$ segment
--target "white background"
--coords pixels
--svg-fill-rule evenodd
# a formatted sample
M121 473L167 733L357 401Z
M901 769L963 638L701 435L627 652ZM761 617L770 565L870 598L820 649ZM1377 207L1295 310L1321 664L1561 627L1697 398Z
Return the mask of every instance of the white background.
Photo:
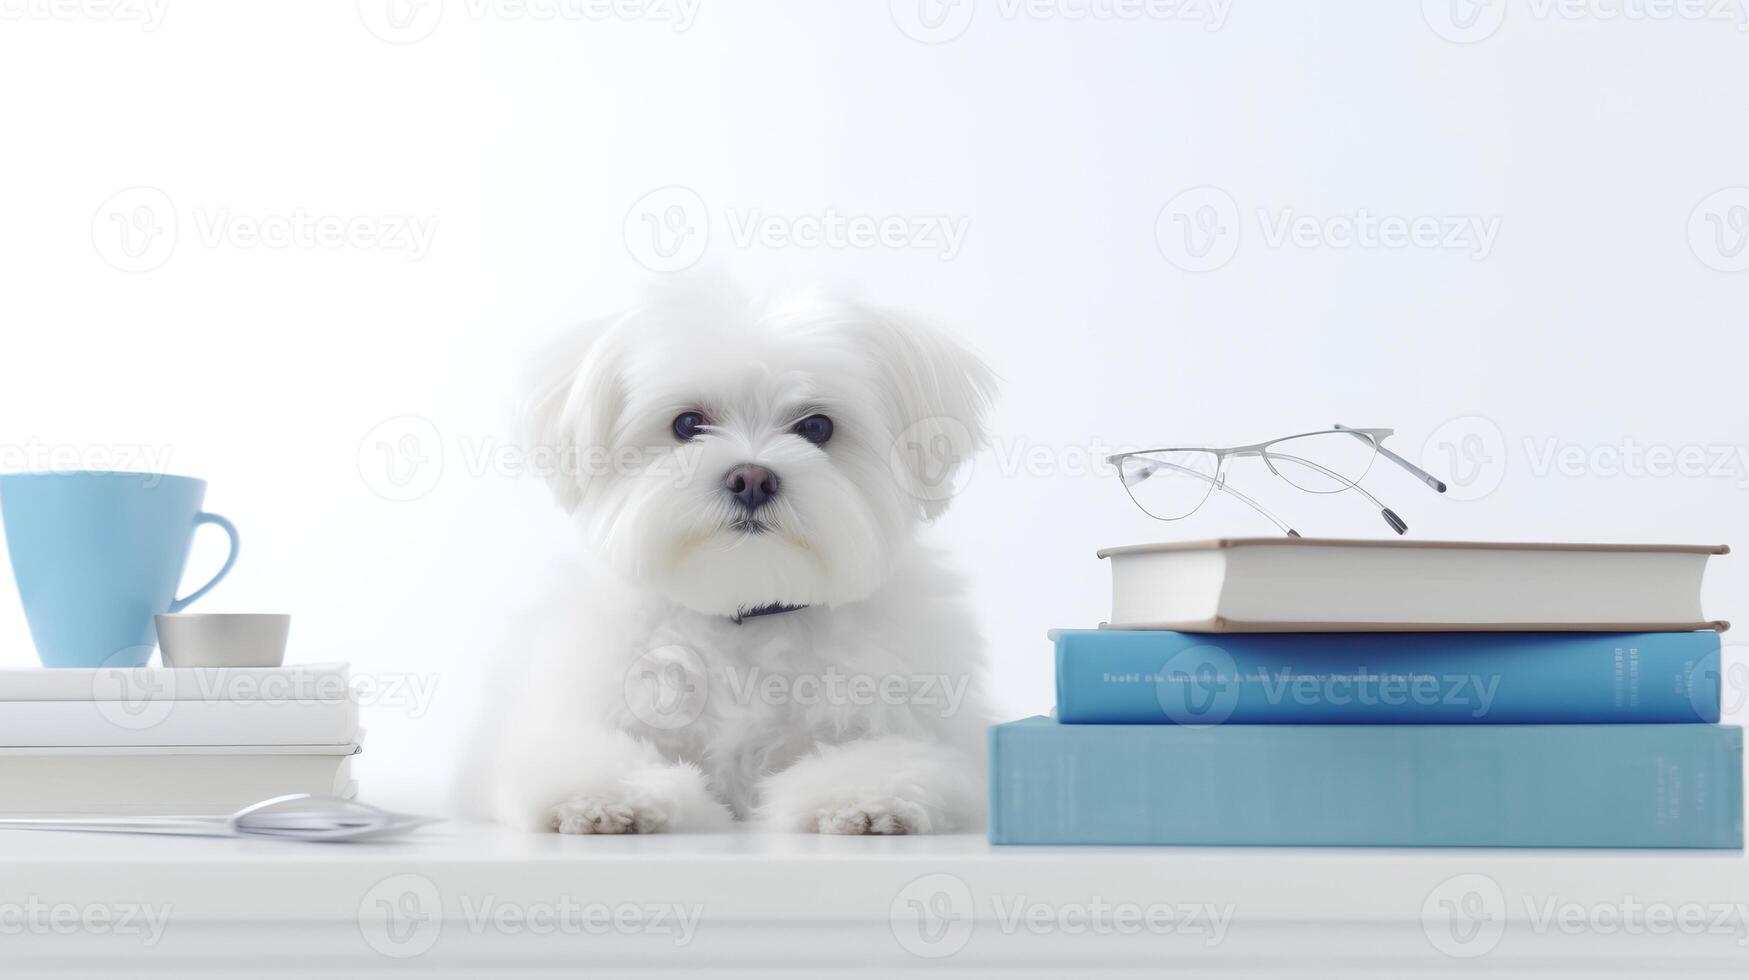
M1453 481L1445 499L1381 465L1367 481L1423 537L1749 544L1749 420L1742 386L1749 347L1749 35L1738 3L1527 2L1131 4L1112 0L666 3L274 3L0 0L0 277L2 468L162 466L211 481L207 505L240 525L245 549L234 574L196 610L293 612L293 659L350 660L368 685L367 797L436 800L489 671L516 669L516 653L493 642L566 547L567 533L536 481L479 455L504 443L517 366L540 337L628 302L639 285L694 260L759 292L826 283L927 313L958 330L1005 378L995 447L935 532L970 573L1004 711L1018 715L1050 707L1048 627L1093 624L1104 614L1108 575L1093 550L1130 541L1273 533L1254 514L1221 499L1177 525L1152 522L1089 460L1122 446L1245 441L1337 423L1397 428L1390 444ZM1244 463L1230 475L1309 534L1386 535L1383 521L1356 500L1301 495ZM809 221L832 216L965 229L962 243L812 244ZM1493 228L1491 239L1384 244L1344 234L1364 219ZM1705 590L1708 615L1749 621L1743 557L1716 559ZM349 241L260 243L249 232L317 216L348 224ZM35 663L14 591L0 589L0 664ZM190 564L190 585L219 561L219 542L202 539ZM432 234L421 252L393 234L410 218ZM776 220L763 241L740 235L749 216Z

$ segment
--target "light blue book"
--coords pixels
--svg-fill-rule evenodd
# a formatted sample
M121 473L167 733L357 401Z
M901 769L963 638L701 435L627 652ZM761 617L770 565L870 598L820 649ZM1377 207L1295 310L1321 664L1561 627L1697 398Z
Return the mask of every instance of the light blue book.
M1471 724L1710 723L1720 720L1720 638L1718 632L1600 633L1542 632L1183 633L1170 631L1066 630L1054 632L1057 676L1057 718L1066 723L1289 724Z
M989 840L996 844L1104 844L1742 848L1742 729L1715 725L1318 725L1292 726L1068 725L1042 717L991 727Z

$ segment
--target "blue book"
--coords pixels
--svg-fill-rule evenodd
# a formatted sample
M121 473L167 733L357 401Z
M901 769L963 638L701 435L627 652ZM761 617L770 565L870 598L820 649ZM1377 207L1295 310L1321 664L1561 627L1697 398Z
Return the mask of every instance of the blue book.
M1065 723L1292 724L1478 724L1711 723L1720 720L1720 636L1714 631L1643 633L1485 632L1246 633L1198 634L1165 631L1065 630L1056 632L1057 718Z
M1742 848L1742 729L1733 726L1695 725L1282 726L1070 725L1033 717L990 728L989 840L995 844L1287 845Z

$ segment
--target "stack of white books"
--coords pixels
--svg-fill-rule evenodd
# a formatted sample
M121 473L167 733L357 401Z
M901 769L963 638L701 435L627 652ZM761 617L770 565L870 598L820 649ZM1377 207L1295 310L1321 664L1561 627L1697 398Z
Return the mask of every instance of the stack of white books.
M277 795L307 793L350 798L356 794L349 759L361 749L358 707L345 663L253 668L0 669L0 816L195 814L223 814Z

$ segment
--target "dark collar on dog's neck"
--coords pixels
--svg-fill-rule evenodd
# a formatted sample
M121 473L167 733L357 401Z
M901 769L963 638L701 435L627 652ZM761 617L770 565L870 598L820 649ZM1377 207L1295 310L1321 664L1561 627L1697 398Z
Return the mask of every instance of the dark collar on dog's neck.
M728 619L736 625L740 625L747 619L797 611L808 608L808 605L790 605L779 603L770 603L749 609L743 608Z

